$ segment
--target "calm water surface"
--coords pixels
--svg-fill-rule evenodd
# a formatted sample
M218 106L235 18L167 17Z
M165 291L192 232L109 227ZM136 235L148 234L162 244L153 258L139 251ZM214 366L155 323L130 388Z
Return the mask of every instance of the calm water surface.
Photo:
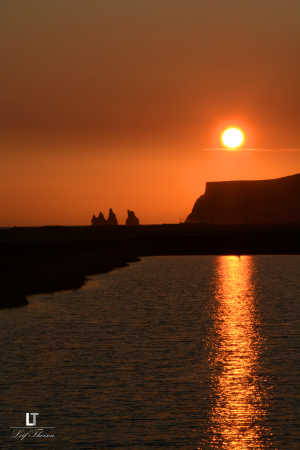
M300 449L300 256L173 256L169 257L149 257L126 268L94 277L80 290L31 297L29 307L0 311L1 365L0 379L1 399L1 448L16 449L27 448L140 449L144 448L221 449ZM16 430L9 427L24 427L26 411L39 412L38 425L52 427L56 438L16 441L13 437Z

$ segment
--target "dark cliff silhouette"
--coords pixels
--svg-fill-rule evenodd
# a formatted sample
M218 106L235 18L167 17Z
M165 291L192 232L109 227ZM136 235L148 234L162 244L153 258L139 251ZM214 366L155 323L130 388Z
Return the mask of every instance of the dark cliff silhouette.
M136 216L134 212L135 211L128 210L128 216L126 220L126 225L129 226L135 226L139 225L139 220Z
M300 191L300 174L270 180L240 181L208 182L206 186L205 194L198 198L191 213L186 219L186 223L229 224L300 224L300 211L299 207Z

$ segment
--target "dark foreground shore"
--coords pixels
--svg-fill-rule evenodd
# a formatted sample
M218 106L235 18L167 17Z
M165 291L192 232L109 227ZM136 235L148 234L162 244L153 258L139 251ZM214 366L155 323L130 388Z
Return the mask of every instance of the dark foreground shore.
M151 255L210 254L300 254L300 226L244 226L225 226L180 224L171 225L128 227L124 226L112 227L52 227L30 228L13 228L0 230L1 268L0 275L1 287L0 308L23 306L27 304L27 296L32 294L50 292L67 289L76 289L83 285L88 275L107 272L115 268L122 267L131 262L138 261L139 257Z

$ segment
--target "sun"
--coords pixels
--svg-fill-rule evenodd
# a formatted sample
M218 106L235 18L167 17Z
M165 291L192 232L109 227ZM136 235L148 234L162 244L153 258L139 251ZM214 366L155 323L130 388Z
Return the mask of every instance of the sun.
M230 127L225 130L222 134L221 140L224 145L225 146L230 149L236 149L242 145L244 141L244 134L242 130L238 128L232 127Z

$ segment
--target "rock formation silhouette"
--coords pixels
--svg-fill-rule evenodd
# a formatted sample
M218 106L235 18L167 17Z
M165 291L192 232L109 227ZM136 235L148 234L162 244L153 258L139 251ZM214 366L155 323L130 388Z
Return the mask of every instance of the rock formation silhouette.
M187 223L231 224L300 224L300 210L299 206L300 192L300 174L270 180L240 181L208 182L206 185L206 192L200 197L196 201L192 211L186 219Z
M107 225L118 225L118 221L116 216L111 207L109 210L109 214L108 218L106 222Z
M92 216L91 223L92 226L98 226L111 225L115 226L118 225L118 221L116 215L113 211L111 207L109 210L109 215L107 221L102 213L101 210L97 218L95 215ZM132 226L136 226L139 225L139 220L136 216L134 212L135 211L128 210L128 216L126 220L126 225Z
M136 216L134 212L135 211L128 210L128 216L126 220L126 225L129 226L135 226L139 225L139 220Z
M94 226L102 226L107 224L107 223L101 210L97 218L94 214L91 220L91 224Z

